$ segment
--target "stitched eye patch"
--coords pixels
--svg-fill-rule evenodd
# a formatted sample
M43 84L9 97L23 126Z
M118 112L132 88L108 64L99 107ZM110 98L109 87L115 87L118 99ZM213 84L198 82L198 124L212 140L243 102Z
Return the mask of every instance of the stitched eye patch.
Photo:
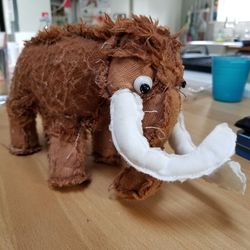
M141 94L145 94L149 92L151 90L152 86L153 85L152 80L149 76L141 75L142 76L139 76L135 79L134 84L134 88L137 92L137 93Z

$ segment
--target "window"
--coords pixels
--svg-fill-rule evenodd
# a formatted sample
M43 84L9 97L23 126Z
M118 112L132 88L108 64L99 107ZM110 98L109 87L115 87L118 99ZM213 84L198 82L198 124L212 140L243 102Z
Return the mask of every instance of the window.
M236 21L237 22L246 21L250 21L250 14L249 16L250 8L250 0L219 0L218 5L218 14L217 21L221 21L223 22L227 20L228 21L232 21L232 22Z

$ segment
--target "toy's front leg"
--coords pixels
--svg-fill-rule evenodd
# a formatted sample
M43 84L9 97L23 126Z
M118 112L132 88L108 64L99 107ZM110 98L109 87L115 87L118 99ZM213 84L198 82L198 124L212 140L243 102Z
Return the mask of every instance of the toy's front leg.
M122 198L129 199L145 199L150 196L154 194L161 186L162 182L146 174L139 172L133 168L128 166L117 152L112 142L110 131L108 129L108 124L103 123L103 129L100 128L94 132L93 137L93 155L96 161L102 163L119 166L123 165L124 166L121 171L115 179L112 185L116 191L118 195Z
M95 130L93 134L93 155L96 161L107 164L123 166L121 171L116 177L113 182L113 186L117 193L121 198L130 199L145 199L150 196L154 194L161 186L162 182L129 166L122 159L115 148L112 141L111 134L108 128L110 123L109 106L108 102L104 107L102 114L106 114L99 119Z
M58 133L60 129L54 133L50 134L49 139L49 183L51 186L58 187L69 186L76 185L88 180L88 174L85 163L85 153L86 139L84 127L77 130L79 131L71 131L73 132L70 136L69 129L67 132L68 134L62 132ZM74 127L72 125L71 129Z
M162 181L159 180L151 176L138 171L135 168L131 167L125 166L115 179L113 183L113 186L117 193L119 197L126 199L131 199L142 200L146 199L154 194L158 191L162 184Z

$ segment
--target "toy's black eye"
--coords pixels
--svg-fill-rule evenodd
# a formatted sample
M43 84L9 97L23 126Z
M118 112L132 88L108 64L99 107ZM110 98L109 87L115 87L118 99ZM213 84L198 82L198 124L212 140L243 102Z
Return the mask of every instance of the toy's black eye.
M185 88L187 83L185 82L187 81L183 81L181 84L181 87L184 88Z
M145 94L149 92L151 90L152 86L152 79L148 76L142 75L138 77L137 77L134 82L134 89L140 94Z
M150 87L148 84L145 83L141 85L140 88L140 92L143 94L145 94L149 92L151 88Z

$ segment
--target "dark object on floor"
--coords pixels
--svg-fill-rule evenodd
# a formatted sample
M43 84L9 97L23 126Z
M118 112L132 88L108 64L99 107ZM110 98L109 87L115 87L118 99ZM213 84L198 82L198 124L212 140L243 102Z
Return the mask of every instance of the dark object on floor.
M240 120L235 123L235 126L240 128L243 130L239 130L237 133L236 150L236 154L246 159L250 160L250 117L244 117L244 118Z
M190 70L204 72L211 73L212 56L205 56L203 57L193 57L187 58L183 57L182 59L183 61L183 65L184 65L186 70Z
M248 160L250 160L250 148L248 149L237 144L236 149L236 154Z
M237 134L236 149L236 154L237 154L242 157L246 159L250 160L250 134L245 133L243 130L239 130Z
M246 117L243 117L245 118L241 119L235 123L235 126L242 129L248 133L250 133L250 116Z

